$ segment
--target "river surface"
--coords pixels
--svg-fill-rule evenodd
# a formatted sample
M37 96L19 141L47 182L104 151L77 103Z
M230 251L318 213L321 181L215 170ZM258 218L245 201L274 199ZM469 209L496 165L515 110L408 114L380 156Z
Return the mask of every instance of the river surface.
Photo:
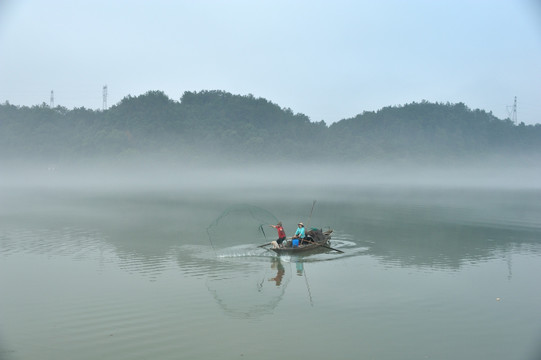
M257 188L163 190L159 188L25 187L2 187L0 207L0 360L125 359L408 359L537 360L541 354L541 190L423 187L401 188L360 186L322 187L299 187L293 196L277 189ZM300 220L308 226L334 230L331 246L345 253L330 251L301 257L281 256L258 247L276 237L276 231L267 225L281 219L289 237Z

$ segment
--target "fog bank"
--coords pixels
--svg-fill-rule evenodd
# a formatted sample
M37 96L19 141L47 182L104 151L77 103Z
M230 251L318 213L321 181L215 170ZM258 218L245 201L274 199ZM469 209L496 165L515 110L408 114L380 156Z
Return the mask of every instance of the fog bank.
M362 164L269 163L241 165L224 164L189 165L153 162L107 165L103 164L85 165L45 166L41 164L18 166L0 166L0 187L5 191L15 188L77 190L126 192L133 191L163 191L195 193L200 192L222 192L232 189L259 190L267 192L301 189L307 191L311 189L326 190L365 187L388 189L415 188L468 188L537 189L541 188L541 169L535 161L503 161L499 160L456 164L426 165L419 163L402 164L398 163Z

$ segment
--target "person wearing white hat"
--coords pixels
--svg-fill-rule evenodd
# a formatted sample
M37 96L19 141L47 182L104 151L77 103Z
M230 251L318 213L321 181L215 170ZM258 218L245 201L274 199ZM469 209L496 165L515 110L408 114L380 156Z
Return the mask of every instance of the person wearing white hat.
M304 223L300 222L298 224L298 227L293 238L294 239L300 239L301 244L302 242L306 236L305 233Z

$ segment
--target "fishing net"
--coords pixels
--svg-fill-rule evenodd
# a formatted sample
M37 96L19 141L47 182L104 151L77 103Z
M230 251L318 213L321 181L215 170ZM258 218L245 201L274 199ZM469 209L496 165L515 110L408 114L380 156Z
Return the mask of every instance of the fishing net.
M250 205L236 205L227 209L208 226L207 231L211 245L216 250L236 245L251 244L263 244L276 239L276 231L268 226L271 224L275 224L279 221L275 216L265 209Z
M284 296L286 288L292 277L292 270L290 265L284 262L278 257L252 258L247 262L244 258L242 262L228 261L221 267L220 272L209 278L206 283L207 288L224 312L233 318L257 318L268 314L272 314Z

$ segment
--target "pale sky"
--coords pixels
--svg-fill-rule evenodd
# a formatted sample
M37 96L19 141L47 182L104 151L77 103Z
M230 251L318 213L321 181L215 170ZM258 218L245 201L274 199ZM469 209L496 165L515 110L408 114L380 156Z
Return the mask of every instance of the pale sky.
M51 89L54 93L55 105L100 109L102 105L102 87L108 85L108 106L114 105L127 95L137 96L151 90L162 90L173 100L179 100L184 91L221 90L242 95L252 94L309 117L313 121L333 122L385 107L423 101L465 103L469 108L486 110L503 119L508 117L516 95L518 120L528 124L541 123L541 0L382 0L374 1L214 0L153 0L0 0L0 103L7 101L16 105L49 104Z

